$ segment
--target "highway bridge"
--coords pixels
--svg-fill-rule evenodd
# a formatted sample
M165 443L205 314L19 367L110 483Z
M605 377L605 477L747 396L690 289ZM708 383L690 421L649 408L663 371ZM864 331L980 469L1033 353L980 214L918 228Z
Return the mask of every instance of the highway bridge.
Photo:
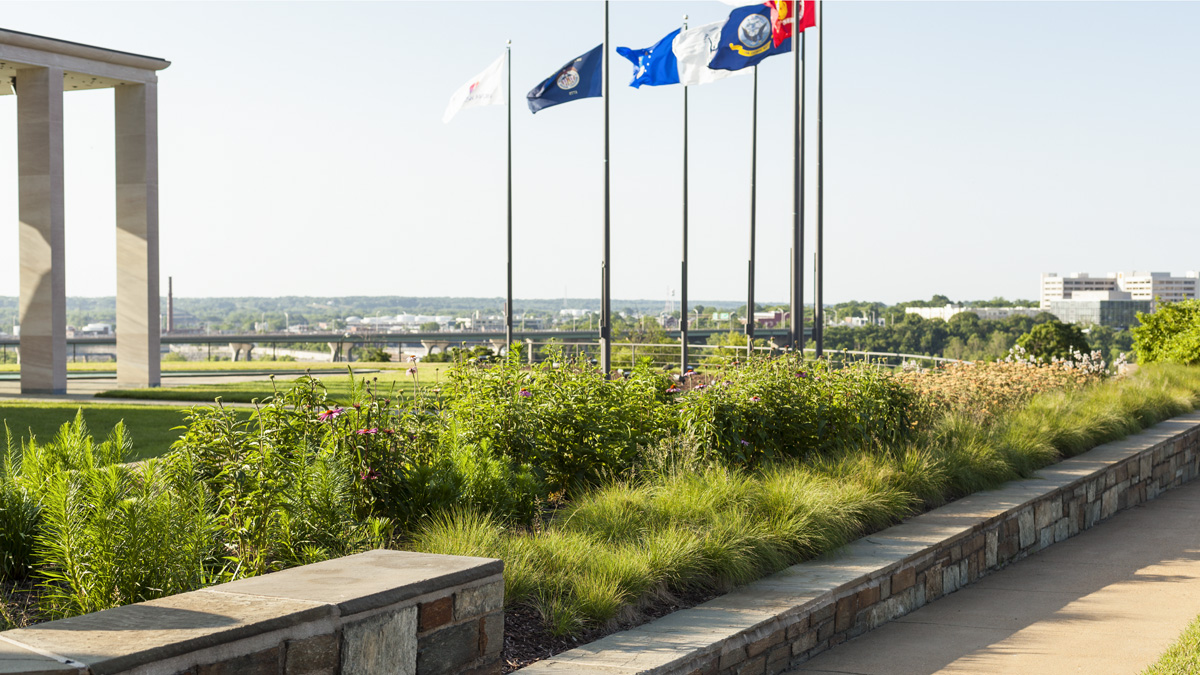
M387 333L334 331L330 332L220 333L163 333L160 340L164 344L227 344L240 343L264 345L290 343L365 344L411 344L435 342L446 342L454 346L464 344L491 344L505 341L504 331ZM599 340L596 330L552 330L514 330L514 341L521 342L528 340L538 343L553 340L568 342L593 342ZM67 337L67 345L116 345L116 335ZM757 328L755 338L772 340L781 345L785 344L789 331L785 328ZM689 344L704 344L712 334L731 332L727 329L692 329L688 331ZM0 336L0 346L19 346L19 338L14 336ZM670 339L679 340L680 331L673 330L665 332ZM811 326L805 326L805 337L811 339Z

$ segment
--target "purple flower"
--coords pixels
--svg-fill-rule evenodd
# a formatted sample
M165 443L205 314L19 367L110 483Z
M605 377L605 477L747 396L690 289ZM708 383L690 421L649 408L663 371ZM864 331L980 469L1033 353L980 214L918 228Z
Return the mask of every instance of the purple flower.
M378 432L378 428L366 428L362 429L356 430L356 434L361 435L373 435Z
M745 447L749 447L751 445L750 442L743 439L743 440L740 441L741 445Z
M407 369L407 373L411 376L416 377L418 371L416 366L412 366Z
M797 377L802 378L806 378L807 376L805 373L801 372L797 372L796 375Z
M360 473L360 479L365 481L368 480L376 480L381 476L378 472L372 469L368 469L367 471Z
M528 389L522 388L517 395L523 398L528 398L534 396Z
M752 402L758 402L761 400L760 397L756 396L751 396L749 400Z
M322 421L327 421L336 418L346 411L342 408L335 408L333 409L327 410L318 414L318 418Z
M672 394L677 393L681 391L679 387L672 385L674 386L672 386L665 390L665 393L670 394Z

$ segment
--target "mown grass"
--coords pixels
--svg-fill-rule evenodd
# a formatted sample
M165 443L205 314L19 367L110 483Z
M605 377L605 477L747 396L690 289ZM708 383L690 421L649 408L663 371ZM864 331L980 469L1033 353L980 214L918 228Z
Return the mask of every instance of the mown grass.
M942 416L915 442L896 448L863 448L807 461L777 464L755 472L701 465L686 452L668 451L633 480L616 483L581 496L534 530L506 527L485 513L461 510L436 516L418 531L410 547L421 551L505 559L506 602L535 607L555 635L569 635L636 616L638 610L673 594L695 588L725 590L822 553L928 507L1032 473L1037 469L1195 408L1200 401L1200 368L1161 366L1085 388L1039 395L1023 406L981 422L969 413Z
M1155 663L1142 671L1141 675L1193 675L1200 672L1200 615L1181 633L1178 638L1162 655Z
M82 411L89 426L95 429L110 429L123 420L133 439L132 453L126 461L135 461L165 454L181 432L173 428L183 425L185 412L168 406L147 406L112 404L80 404L72 402L56 403L34 402L4 402L0 407L0 442L3 442L3 426L7 425L18 448L22 440L28 442L31 436L43 442L54 438L62 424L72 421L78 411Z
M271 380L214 384L201 384L154 388L114 389L97 393L95 397L152 400L164 400L211 403L219 397L222 401L248 403L256 399L262 401L290 385L290 381L303 375L305 371L301 369L276 376L274 384ZM350 366L356 369L378 369L382 372L356 375L354 381L361 383L364 378L385 395L392 391L412 395L418 386L434 386L445 379L443 374L450 365L441 363L417 364L418 372L416 379L407 374L408 365L383 369L378 365L388 366L390 364L355 363ZM323 375L319 378L333 400L346 404L352 396L352 380L349 375L341 376ZM336 367L340 364L328 364Z

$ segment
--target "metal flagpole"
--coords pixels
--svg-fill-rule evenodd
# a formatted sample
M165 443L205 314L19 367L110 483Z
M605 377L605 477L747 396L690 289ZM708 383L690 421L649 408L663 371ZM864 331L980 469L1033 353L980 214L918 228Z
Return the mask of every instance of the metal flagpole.
M804 37L800 29L801 0L792 0L793 38L793 83L794 87L793 116L794 147L793 152L793 225L791 311L791 342L793 348L802 354L804 335L803 296L804 218L804 76L803 63Z
M512 106L511 77L512 73L511 54L511 39L506 45L507 79L507 286L505 318L506 322L506 351L511 354L513 339L513 230L512 205Z
M688 99L687 84L683 88L683 171L682 194L682 247L681 270L681 307L680 330L681 346L680 375L682 376L687 372L688 362ZM683 30L687 29L687 15L684 15Z
M609 27L609 2L605 0L604 7L604 34L601 65L602 71L603 123L603 151L604 155L603 168L604 199L603 212L603 250L600 331L601 368L606 378L611 377L611 319L610 296L610 178L609 155L609 97L610 93L608 59Z
M823 2L818 0L819 36L818 49L818 74L817 93L818 97L817 176L816 234L815 243L817 256L815 266L815 300L817 316L821 318L814 326L816 355L819 359L823 353L823 184L823 59L824 27Z
M746 328L745 332L747 339L747 357L753 356L755 289L755 252L756 230L756 180L757 158L757 115L758 87L757 66L753 66L752 122L750 197L748 279Z

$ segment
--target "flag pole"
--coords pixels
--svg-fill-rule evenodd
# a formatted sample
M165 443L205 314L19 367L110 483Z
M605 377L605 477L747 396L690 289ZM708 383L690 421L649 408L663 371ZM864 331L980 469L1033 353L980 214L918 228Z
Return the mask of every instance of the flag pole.
M681 378L687 371L688 363L688 89L685 83L683 89L683 170L682 193L682 247L681 270L681 306L680 329L681 348L680 369ZM684 14L682 30L686 31L688 17Z
M817 147L817 183L816 228L815 298L816 312L820 319L814 326L816 355L819 359L823 353L823 328L824 324L823 309L823 65L824 27L823 2L818 0L817 6L820 23L819 29L820 33L818 44L817 120L818 124Z
M757 119L758 85L757 64L753 68L753 94L752 101L750 203L748 276L747 311L745 334L747 338L747 358L753 356L755 288L755 250L756 228L756 187L757 153Z
M791 338L792 348L802 354L804 337L803 296L804 218L804 144L803 140L804 118L804 76L803 63L804 35L800 29L800 16L801 0L792 0L793 40L799 40L799 45L793 42L793 129L794 137L793 160L793 243L792 247Z
M611 377L611 339L610 274L610 179L609 156L609 96L610 96L608 59L609 27L609 2L604 0L604 35L601 59L603 111L603 200L603 253L600 328L601 367L606 379Z
M506 98L507 104L507 276L505 321L506 319L506 352L511 355L513 339L513 228L512 205L512 85L511 39L506 44L507 90Z

